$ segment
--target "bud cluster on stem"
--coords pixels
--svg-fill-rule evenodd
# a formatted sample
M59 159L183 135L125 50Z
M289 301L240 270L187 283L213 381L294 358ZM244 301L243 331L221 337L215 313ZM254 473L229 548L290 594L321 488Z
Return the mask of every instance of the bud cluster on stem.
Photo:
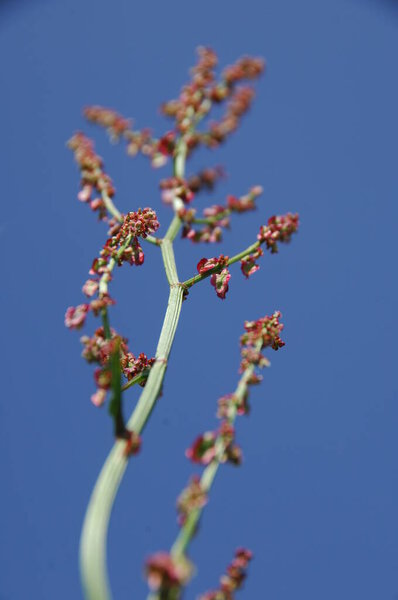
M263 191L259 185L253 186L242 196L228 195L225 201L207 207L199 217L193 204L197 194L213 189L226 174L222 166L210 167L189 175L185 173L187 160L200 147L217 148L236 130L243 116L250 109L254 96L253 82L264 72L265 62L260 58L243 57L216 76L217 57L213 49L201 47L198 51L198 60L178 97L162 104L161 112L173 121L172 127L157 137L148 129L133 129L133 122L112 109L99 106L85 107L84 114L89 122L106 129L113 142L125 142L129 157L140 155L149 158L151 166L159 168L172 161L172 172L159 183L161 199L172 211L171 222L162 237L153 236L161 229L155 209L136 207L123 214L114 204L115 188L91 140L79 131L67 143L74 153L81 177L78 199L90 207L108 227L108 237L91 266L88 279L81 288L88 301L66 309L65 324L70 329L82 329L89 314L102 320L92 336L83 335L83 358L97 365L94 375L97 390L90 400L98 407L107 402L114 427L115 443L100 473L88 506L81 536L80 563L84 593L88 600L111 600L106 564L106 541L109 519L115 497L130 456L140 450L142 432L159 397L182 307L190 289L207 277L219 298L225 300L231 278L230 266L240 261L242 273L246 279L259 269L258 261L264 254L263 247L275 255L279 243L288 243L298 228L298 215L272 216L262 224L256 239L249 247L232 256L224 254L199 260L196 267L197 274L185 281L179 281L174 253L174 242L177 236L195 243L218 243L231 225L231 218L256 209L256 201ZM234 393L223 396L218 403L219 428L201 434L185 453L192 462L205 466L202 475L194 474L177 500L180 533L169 552L158 552L147 559L145 569L152 597L161 600L177 600L192 574L192 566L186 555L188 545L195 533L213 481L220 463L242 464L242 453L235 441L235 418L249 412L249 387L262 380L255 369L270 365L261 350L270 347L276 350L284 345L279 336L282 329L279 311L271 316L245 323L245 332L241 338L241 376ZM129 349L127 338L111 327L111 309L116 304L108 289L116 267L128 264L142 267L144 262L143 241L159 247L169 287L169 296L162 328L154 357L149 359L143 352L134 355ZM201 600L232 600L235 591L241 587L251 552L240 548L222 580L220 589L206 594ZM124 421L124 394L135 384L144 388L130 417ZM224 107L217 122L209 118L214 105Z

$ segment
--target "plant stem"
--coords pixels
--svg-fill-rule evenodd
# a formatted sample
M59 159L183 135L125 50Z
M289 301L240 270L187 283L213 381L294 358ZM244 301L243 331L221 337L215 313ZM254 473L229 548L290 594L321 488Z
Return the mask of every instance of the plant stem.
M86 600L110 600L111 596L106 563L106 545L108 526L113 503L128 462L126 451L126 441L117 439L100 473L90 499L83 526L80 544L80 565L83 588ZM161 244L163 262L170 287L168 304L155 356L155 362L150 370L147 382L136 406L127 424L128 429L138 434L142 432L158 398L181 311L184 288L179 284L172 243L178 232L180 220L175 216ZM183 178L187 151L185 143L180 143L174 163L174 173Z
M185 554L186 550L196 531L198 522L202 512L203 508L199 508L190 512L175 541L171 549L171 554L173 558L177 560ZM222 438L218 437L216 441L216 456L205 469L200 480L201 487L207 493L209 492L223 458L226 448L225 443ZM248 389L248 382L254 370L254 366L250 365L244 372L239 381L234 394L237 398L239 402L242 402ZM237 415L237 405L234 404L228 417L228 421L233 424ZM261 341L256 349L261 350Z
M177 562L185 557L186 551L197 530L198 523L204 507L192 510L187 517L177 536L175 541L171 548L170 553L173 559ZM224 456L226 449L226 445L221 435L217 437L215 444L215 457L207 466L203 472L200 481L201 488L208 494L211 488L220 465L224 460ZM236 400L230 407L227 419L230 424L233 425L237 415L238 407L243 401L248 392L248 383L254 371L255 367L252 363L243 373L239 381L236 389L234 393ZM174 600L180 598L180 588L174 588L157 591L148 595L147 600ZM263 341L259 340L255 345L255 350L260 351L263 346Z
M104 203L105 207L110 214L119 222L123 222L123 218L122 215L118 209L117 209L112 200L109 196L105 191L102 191L101 196Z

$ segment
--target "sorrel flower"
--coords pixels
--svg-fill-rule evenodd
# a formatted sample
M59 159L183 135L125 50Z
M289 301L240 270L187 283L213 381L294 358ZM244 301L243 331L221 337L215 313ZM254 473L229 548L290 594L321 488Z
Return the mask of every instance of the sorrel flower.
M217 433L208 431L201 435L197 437L191 447L186 450L185 454L188 459L195 463L206 465L210 463L215 456L215 444L217 437Z
M216 293L219 298L225 299L227 293L229 289L228 283L231 277L229 270L225 268L219 273L212 274L210 280L211 285L215 288Z
M87 120L106 128L112 140L117 141L131 126L131 120L125 118L112 109L106 108L99 106L89 106L84 109L83 113Z
M185 523L188 516L193 510L204 507L207 503L207 495L200 482L200 478L196 475L193 475L188 485L181 493L177 500L178 523L182 525Z
M271 253L276 253L278 250L277 241L285 243L289 242L293 233L297 232L299 223L299 219L298 214L289 213L284 216L271 216L266 226L262 226L258 235L257 238L261 243L266 243L267 248L271 250Z
M218 258L214 257L209 259L203 258L199 261L197 265L197 269L198 273L202 275L211 270L217 267L221 267L225 266L228 262L228 256L220 255Z
M165 552L158 552L147 559L145 566L146 575L149 587L155 591L163 591L181 587L189 579L191 571L187 562L182 560L178 561L173 560L169 553Z
M244 548L240 548L235 551L235 556L231 563L228 565L226 574L220 578L220 588L216 590L208 592L201 596L200 596L199 600L234 600L234 595L235 591L240 589L247 575L246 571L249 563L252 559L252 552Z
M89 311L89 304L82 304L75 307L69 307L66 312L65 317L65 326L71 329L80 329L84 325L87 315Z
M279 320L282 315L280 311L275 311L272 316L266 316L255 321L247 321L244 323L245 333L241 336L240 340L242 347L251 347L261 340L262 344L262 348L271 347L275 350L277 350L286 344L281 339L279 334L280 334L284 327L282 323Z
M146 238L148 234L156 232L159 227L159 222L156 213L153 209L147 207L143 209L139 208L136 212L130 212L125 215L124 220L118 232L115 237L115 241L119 246L122 245L129 236L136 237Z
M240 261L241 263L241 270L244 276L247 278L257 271L260 268L256 261L259 258L264 254L261 248L257 248L254 252L246 257Z
M68 142L68 147L74 151L75 159L79 166L81 174L81 190L78 195L78 199L83 202L90 202L91 209L99 212L99 217L103 220L106 216L106 209L102 198L92 198L94 190L101 196L103 192L110 198L114 196L115 192L111 179L103 170L103 162L100 156L95 153L94 147L94 143L81 132L77 132Z
M128 381L140 374L147 375L140 380L140 385L144 386L150 369L154 362L154 358L148 358L143 352L136 358L134 354L130 352L127 344L128 340L117 334L115 330L111 329L111 340L106 337L103 326L97 329L92 337L84 336L81 339L83 346L82 356L90 363L95 363L99 365L94 374L95 381L97 386L97 391L92 395L91 400L95 406L100 406L105 402L108 390L111 382L109 362L112 354L115 348L115 344L119 345L120 359L120 366L121 372Z
M91 297L98 291L99 284L98 281L89 279L85 283L82 289L83 292L86 296Z

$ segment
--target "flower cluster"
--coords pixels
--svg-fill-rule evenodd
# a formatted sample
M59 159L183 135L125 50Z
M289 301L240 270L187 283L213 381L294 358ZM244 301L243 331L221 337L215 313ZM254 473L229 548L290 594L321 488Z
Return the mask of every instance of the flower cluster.
M246 577L246 573L249 562L252 560L252 552L244 548L238 548L235 553L235 557L227 568L226 574L220 578L220 587L216 590L208 592L201 596L199 600L234 600L234 593L241 588Z
M207 190L213 190L217 181L220 179L225 177L225 171L221 166L217 166L204 169L197 174L193 175L188 178L188 187L193 193L197 193L204 189Z
M143 209L139 208L136 212L128 212L115 238L117 245L122 245L129 236L146 238L151 233L156 232L159 227L159 224L156 213L153 209L147 207Z
M158 552L148 558L145 564L145 572L149 586L152 590L161 594L172 590L177 592L189 579L192 572L192 568L186 559L175 560L166 552Z
M241 260L241 270L244 276L247 278L256 272L260 268L256 261L259 258L264 254L262 249L259 247L252 253L247 256Z
M218 179L224 176L224 172L221 167L215 167L206 169L187 179L175 176L163 179L160 182L161 195L162 201L166 204L173 205L176 197L185 205L192 202L196 193L203 189L211 190Z
M100 219L106 219L107 212L105 206L102 196L105 195L110 198L114 196L115 190L112 182L109 176L103 171L103 161L96 153L94 147L94 143L81 132L77 132L68 142L68 147L73 150L75 159L80 169L81 175L81 189L78 195L78 199L82 202L89 203L91 209L98 212ZM94 195L99 193L99 196Z
M219 298L224 299L229 288L228 284L231 276L227 267L228 261L228 256L220 255L218 258L214 257L209 259L203 258L198 262L197 267L198 273L201 275L205 275L209 272L217 268L218 272L212 273L210 280L211 285L215 288L216 293Z
M220 255L219 257L207 258L203 258L198 262L197 266L197 270L200 275L202 275L216 268L220 268L225 267L228 263L229 256Z
M192 201L194 197L194 193L189 186L187 181L183 178L174 176L173 177L167 178L160 181L161 196L162 200L165 204L172 205L177 198L184 204L188 204Z
M164 115L175 118L177 130L184 134L190 150L201 143L210 147L215 147L224 141L229 134L235 131L243 114L249 109L254 95L253 89L249 86L238 86L237 84L245 80L253 80L259 77L264 69L264 62L260 59L245 57L223 71L220 82L215 80L214 70L217 65L217 57L213 50L203 47L198 49L199 58L197 65L191 70L192 80L184 86L178 99L167 102L162 105L161 109ZM213 103L219 104L226 101L226 110L220 121L211 123L209 129L203 133L194 131L194 125L209 113Z
M178 522L180 526L184 525L188 516L193 510L203 508L207 503L207 495L201 484L200 479L197 475L191 477L188 485L181 493L177 500Z
M246 279L260 268L256 261L264 254L259 245L265 243L267 248L273 253L277 253L278 249L277 242L290 242L292 234L297 232L299 223L298 214L293 214L289 213L284 216L273 216L268 220L268 224L261 227L260 232L257 237L257 247L253 252L241 259L241 270Z
M261 350L268 347L277 350L285 345L279 335L283 329L283 325L279 320L282 314L278 311L275 311L272 316L266 316L255 321L246 321L244 325L245 329L245 333L241 336L240 341L242 347L241 352L242 359L240 369L241 372L245 371L250 365L262 367L270 364L267 358L262 355Z
M207 465L216 458L219 462L230 462L235 465L241 464L242 454L240 448L235 443L235 432L233 427L228 420L223 420L218 430L206 432L196 438L191 447L186 450L186 457L194 463L198 464Z
M86 119L91 122L106 128L112 140L116 141L131 128L131 120L125 118L114 110L98 106L89 106L84 108L83 113Z
M256 208L255 202L256 198L262 194L263 190L262 186L256 185L251 188L247 194L238 198L234 196L229 195L227 199L227 206L230 211L233 212L241 213L253 210Z
M158 140L153 138L150 130L146 128L136 131L131 128L132 123L131 119L127 119L112 109L100 106L89 106L84 109L84 116L91 122L106 128L110 136L111 140L117 142L123 137L127 144L127 153L131 156L136 156L140 151L143 155L151 157L152 166L157 167L163 166L167 161L167 157L173 155L175 146L175 136L174 132L168 132Z
M235 412L240 416L249 414L250 409L248 401L248 390L243 395L243 397L240 397L236 394L227 394L218 399L218 404L217 417L221 419L227 419L229 420L234 417Z
M149 358L142 352L137 358L130 351L128 347L128 340L117 334L115 330L111 329L111 337L107 339L103 326L97 329L92 337L84 336L80 339L83 345L83 350L82 355L89 364L93 363L99 365L94 373L94 377L97 388L96 392L91 397L92 403L97 406L102 406L106 399L107 393L111 384L110 357L115 351L119 351L121 371L128 381L140 374L146 375L139 384L144 385L150 368L154 362L154 358Z
M282 242L286 243L289 242L293 233L297 232L299 224L299 218L298 214L289 213L284 216L273 216L269 218L267 225L261 226L260 231L257 237L260 243L266 243L267 248L271 250L271 253L276 253L278 250L277 242Z
M179 211L179 216L184 223L182 237L189 239L193 242L221 242L223 229L228 228L230 223L230 216L232 212L242 213L256 208L255 204L255 200L262 192L261 186L254 186L248 193L240 198L229 195L225 205L217 204L204 209L203 214L203 218L197 219L195 209L188 209L184 208ZM193 228L194 224L205 224L200 228Z

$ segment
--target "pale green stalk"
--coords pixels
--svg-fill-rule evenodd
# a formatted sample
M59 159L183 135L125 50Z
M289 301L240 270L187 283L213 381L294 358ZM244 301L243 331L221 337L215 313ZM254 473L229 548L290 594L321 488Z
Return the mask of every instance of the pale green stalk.
M186 551L196 532L198 524L203 508L197 508L190 512L175 541L171 549L170 553L173 559L178 562L180 560L185 558ZM208 494L215 478L219 467L222 463L226 447L222 437L218 437L215 446L215 457L206 467L201 477L200 482L202 489ZM235 422L238 404L242 403L248 390L248 382L252 375L255 368L252 363L243 373L239 381L234 394L238 402L232 404L227 419L231 425ZM152 593L148 596L148 600L177 600L180 596L180 590L173 588L164 592ZM259 340L255 346L256 351L260 351L262 347L262 340Z
M112 598L108 577L106 561L106 547L108 526L113 503L128 462L126 451L126 440L117 440L114 445L100 473L90 499L83 526L80 545L80 568L84 593L87 600L108 600ZM181 224L180 219L175 215L164 239L160 243L163 261L170 288L168 304L155 356L155 362L150 370L148 379L134 411L127 423L127 428L136 433L141 433L152 411L160 392L178 322L180 315L184 288L179 282L174 258L173 243ZM187 149L184 142L181 142L174 163L174 173L180 177L184 176L185 162ZM121 216L108 196L104 202L108 210L120 221Z

